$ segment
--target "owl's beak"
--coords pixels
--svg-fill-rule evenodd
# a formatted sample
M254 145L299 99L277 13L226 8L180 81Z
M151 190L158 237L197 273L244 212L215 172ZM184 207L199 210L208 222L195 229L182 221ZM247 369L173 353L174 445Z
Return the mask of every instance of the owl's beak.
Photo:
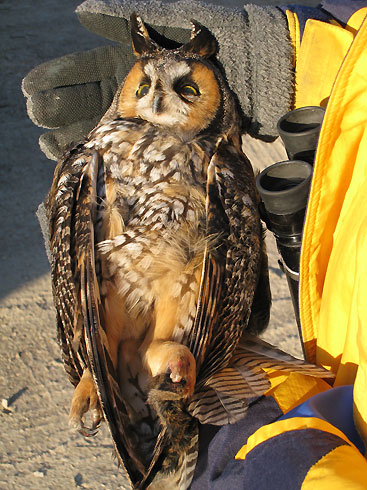
M155 95L153 100L152 107L152 111L153 113L157 113L160 111L162 96L161 94L157 94L159 95Z

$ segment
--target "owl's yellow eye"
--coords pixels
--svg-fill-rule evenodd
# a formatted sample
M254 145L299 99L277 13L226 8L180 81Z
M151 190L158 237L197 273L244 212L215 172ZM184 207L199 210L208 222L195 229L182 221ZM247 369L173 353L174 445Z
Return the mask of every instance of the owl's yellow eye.
M136 93L136 95L138 98L142 98L143 97L148 93L150 86L148 83L144 82L142 83L141 83Z
M192 85L184 85L180 90L180 94L185 97L189 97L193 96L195 97L199 95L200 94L198 89Z

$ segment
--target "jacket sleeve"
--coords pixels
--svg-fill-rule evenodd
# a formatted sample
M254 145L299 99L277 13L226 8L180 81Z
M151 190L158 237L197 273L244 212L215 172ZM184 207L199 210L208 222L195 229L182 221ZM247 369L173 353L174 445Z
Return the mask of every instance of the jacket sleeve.
M238 423L220 428L202 426L200 433L201 444L198 463L191 488L193 490L251 489L264 490L288 490L339 489L358 490L366 487L367 475L367 463L362 454L364 447L353 423L353 386L346 386L328 390L311 398L286 414L279 416L282 412L272 397L263 398L250 407L247 416ZM241 441L248 441L241 447Z

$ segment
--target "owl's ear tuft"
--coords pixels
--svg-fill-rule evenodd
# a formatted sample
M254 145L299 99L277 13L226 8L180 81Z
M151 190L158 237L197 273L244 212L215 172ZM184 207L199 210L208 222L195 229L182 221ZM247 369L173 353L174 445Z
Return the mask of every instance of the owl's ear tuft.
M132 41L132 45L135 56L140 57L151 54L158 50L158 46L150 37L148 33L147 29L140 16L138 16L134 11L130 18L131 33Z
M196 21L195 20L191 20L192 27L190 41L181 47L181 51L185 53L190 53L198 55L205 58L208 58L216 53L217 49L217 42L215 38L211 32L207 28Z

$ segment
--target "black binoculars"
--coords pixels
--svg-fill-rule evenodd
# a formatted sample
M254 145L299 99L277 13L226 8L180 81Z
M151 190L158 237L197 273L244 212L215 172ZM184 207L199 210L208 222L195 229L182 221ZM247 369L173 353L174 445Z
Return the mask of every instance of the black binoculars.
M281 259L279 265L285 273L290 291L300 337L302 341L300 322L298 294L299 284L299 268L303 226L312 174L312 169L320 130L325 110L320 107L309 106L290 111L281 118L278 123L278 132L285 146L289 160L278 162L264 169L258 176L256 180L256 186L261 198L260 213L269 230L274 234Z

